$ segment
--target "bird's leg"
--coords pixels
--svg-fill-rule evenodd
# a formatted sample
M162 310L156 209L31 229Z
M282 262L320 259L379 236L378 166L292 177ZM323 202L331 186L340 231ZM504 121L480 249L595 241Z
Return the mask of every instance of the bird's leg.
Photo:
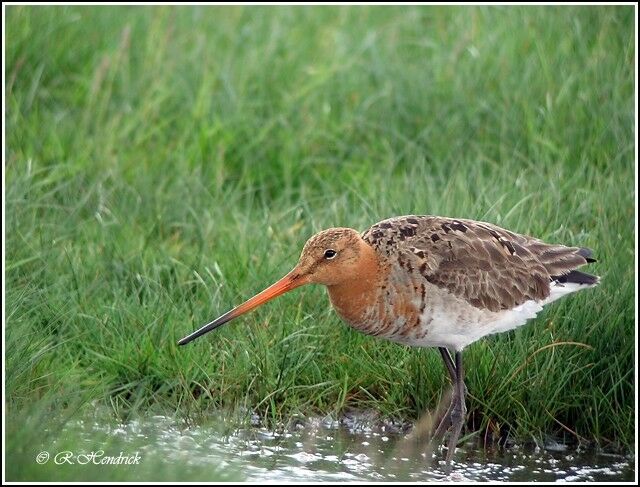
M455 356L455 369L457 373L456 381L454 387L454 394L452 402L451 419L452 428L449 439L448 445L448 449L446 457L446 470L450 469L451 462L459 437L461 431L464 424L466 412L465 397L464 372L462 362L462 351L456 351Z
M447 348L443 347L437 347L440 352L453 384L455 384L456 379L457 375L456 369L451 356Z
M436 441L439 443L440 439L451 425L451 415L455 400L455 390L454 392L451 401L439 422L437 427L431 436L431 442L435 447ZM457 372L449 351L443 347L438 347L448 372L451 379L452 385L454 388L457 380Z
M452 382L452 384L455 384L457 379L457 374L456 367L453 362L453 360L447 348L442 347L438 347ZM466 386L463 382L465 396L466 396L467 390Z

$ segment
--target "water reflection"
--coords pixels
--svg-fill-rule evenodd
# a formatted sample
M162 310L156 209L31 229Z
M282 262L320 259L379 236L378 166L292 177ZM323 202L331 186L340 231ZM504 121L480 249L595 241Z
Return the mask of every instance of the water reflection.
M330 418L316 419L297 424L291 431L277 432L251 426L239 428L217 425L184 426L165 416L155 416L147 419L115 425L99 421L80 421L68 426L82 438L87 448L95 447L96 434L105 434L136 445L144 455L149 455L179 467L215 465L217 469L227 469L238 472L248 481L433 481L441 480L504 481L632 481L634 476L633 458L594 452L579 453L557 444L546 450L519 447L482 449L469 442L457 451L451 475L447 477L439 466L442 455L426 451L423 442L404 432L403 425L389 424L373 427L364 422L335 421Z

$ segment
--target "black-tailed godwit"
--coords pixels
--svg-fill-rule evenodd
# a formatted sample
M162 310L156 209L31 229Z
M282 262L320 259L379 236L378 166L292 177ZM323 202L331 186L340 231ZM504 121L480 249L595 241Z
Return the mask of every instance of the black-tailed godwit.
M518 234L489 223L442 217L409 215L381 221L362 233L350 228L331 228L312 236L305 245L298 263L286 276L252 298L177 342L183 345L272 299L304 284L321 284L326 285L331 303L344 321L361 332L407 345L438 348L453 385L452 399L447 411L435 430L433 437L438 438L450 430L446 462L448 468L464 422L466 411L462 351L466 346L487 335L513 329L534 318L543 306L567 294L596 285L600 278L575 269L594 260L590 249L545 243L538 239Z

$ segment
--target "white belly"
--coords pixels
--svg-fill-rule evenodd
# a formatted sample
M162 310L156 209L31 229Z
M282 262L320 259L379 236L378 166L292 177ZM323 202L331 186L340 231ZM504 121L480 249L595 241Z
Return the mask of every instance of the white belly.
M396 335L388 339L407 345L426 347L445 347L457 350L461 350L468 345L487 335L503 332L519 327L536 316L543 306L563 296L593 286L570 284L560 285L552 284L550 297L542 301L528 301L512 309L495 312L474 307L465 301L441 289L429 293L429 302L422 313L421 318L421 326L415 330L408 336Z

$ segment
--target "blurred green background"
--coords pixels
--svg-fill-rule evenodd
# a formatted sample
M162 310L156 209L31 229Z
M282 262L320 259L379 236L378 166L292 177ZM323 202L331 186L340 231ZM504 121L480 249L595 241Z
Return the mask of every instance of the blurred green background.
M347 408L374 408L384 416L415 419L438 402L447 383L437 352L411 349L359 334L340 323L321 288L302 288L182 349L175 341L273 282L293 266L306 239L318 230L338 225L361 229L390 216L415 213L480 219L553 242L592 247L599 261L589 268L604 278L600 286L552 305L537 320L515 331L480 341L465 351L469 416L467 432L526 440L552 433L616 448L631 449L634 439L634 7L76 7L10 6L6 8L6 236L6 421L26 425L52 413L107 405L118 419L160 412L195 421L221 410L254 410L267 425L285 422L293 415L339 414ZM20 462L33 465L31 437L13 429L15 478Z

